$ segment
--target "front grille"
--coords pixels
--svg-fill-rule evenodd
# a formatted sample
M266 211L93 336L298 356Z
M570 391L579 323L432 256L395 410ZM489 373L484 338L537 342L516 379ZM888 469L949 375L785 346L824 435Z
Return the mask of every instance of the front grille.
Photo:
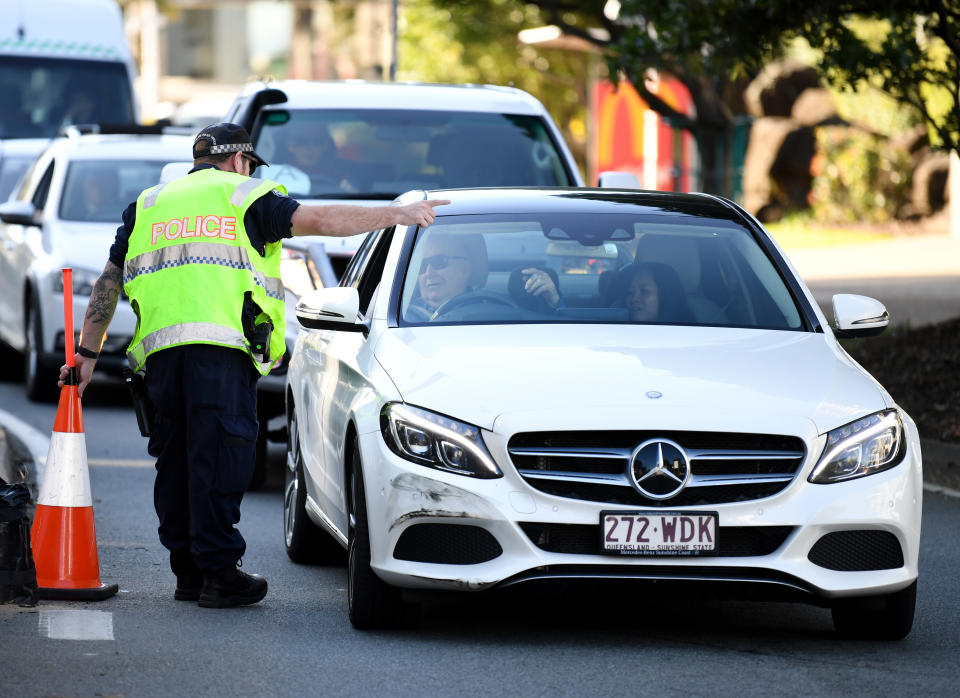
M808 559L816 565L835 571L866 571L901 568L904 564L902 549L896 536L890 532L875 530L853 530L828 533L819 539L809 552Z
M510 439L508 449L512 462L526 482L536 489L555 496L613 504L652 507L696 506L754 500L774 495L788 486L802 465L805 454L804 442L796 437L776 435L709 432L597 431L573 431L569 432L534 432L518 434ZM692 475L689 484L676 495L663 500L647 497L634 488L629 474L631 456L636 446L651 439L667 439L680 445L689 457Z
M411 526L403 531L395 547L393 555L396 559L418 562L445 564L477 564L491 560L502 554L502 548L494 536L485 529L477 526L439 523L423 523Z
M538 547L548 552L570 554L601 554L601 529L600 525L584 524L558 524L527 522L521 522L520 527L532 542ZM761 556L771 554L780 547L793 530L792 526L768 526L764 527L719 527L717 535L717 546L716 557L738 557Z

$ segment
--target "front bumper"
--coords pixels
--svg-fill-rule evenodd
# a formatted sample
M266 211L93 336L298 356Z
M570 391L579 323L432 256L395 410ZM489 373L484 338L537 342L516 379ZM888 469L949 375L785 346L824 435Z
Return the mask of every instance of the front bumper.
M815 486L806 480L823 447L811 444L803 466L791 484L777 495L750 501L687 508L718 512L718 555L693 557L671 556L645 557L611 555L600 552L600 511L632 508L549 495L530 487L511 464L504 441L485 433L485 441L505 476L494 480L474 479L425 468L399 458L388 449L378 431L359 437L366 486L373 569L385 582L403 588L477 590L543 578L583 578L678 579L771 585L820 600L891 593L907 586L917 578L922 492L921 456L915 426L908 420L905 460L888 471L842 483ZM882 541L878 569L870 569L873 558L847 565L847 554L858 556L861 544ZM730 545L732 537L747 541L747 545ZM901 564L884 562L899 554Z

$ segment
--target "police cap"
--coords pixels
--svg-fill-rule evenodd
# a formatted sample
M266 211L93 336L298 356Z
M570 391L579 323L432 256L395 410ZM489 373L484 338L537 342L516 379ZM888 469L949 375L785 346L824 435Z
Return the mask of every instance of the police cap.
M260 166L268 165L255 151L248 132L242 127L233 123L224 122L210 125L202 129L196 137L193 146L193 155L194 159L212 155L242 152L248 155Z

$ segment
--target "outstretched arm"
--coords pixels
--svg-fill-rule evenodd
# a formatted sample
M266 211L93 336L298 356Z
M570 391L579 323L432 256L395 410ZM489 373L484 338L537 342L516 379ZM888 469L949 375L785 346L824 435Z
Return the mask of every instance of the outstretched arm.
M108 261L102 273L95 283L88 304L80 339L80 346L95 352L99 352L108 326L115 312L119 296L122 289L122 270L112 262ZM75 356L75 363L79 378L78 394L82 397L85 387L90 382L97 359L81 356L78 352ZM63 387L69 368L63 364L60 373L59 387Z
M451 203L447 201L418 201L402 206L382 206L372 207L349 205L303 205L298 207L292 217L290 225L294 236L317 235L344 237L364 233L395 225L430 225L435 219L434 207Z

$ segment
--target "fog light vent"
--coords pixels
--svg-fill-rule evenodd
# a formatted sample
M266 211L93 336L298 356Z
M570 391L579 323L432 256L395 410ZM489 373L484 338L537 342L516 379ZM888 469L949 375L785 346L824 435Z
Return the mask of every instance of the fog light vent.
M816 565L835 571L865 571L901 568L904 564L903 553L897 537L890 532L875 530L853 530L847 531L832 532L821 537L809 552L808 559Z
M447 564L476 564L489 561L501 555L503 551L496 538L485 529L477 526L435 523L424 523L414 525L406 529L401 535L394 550L394 558L407 561Z

